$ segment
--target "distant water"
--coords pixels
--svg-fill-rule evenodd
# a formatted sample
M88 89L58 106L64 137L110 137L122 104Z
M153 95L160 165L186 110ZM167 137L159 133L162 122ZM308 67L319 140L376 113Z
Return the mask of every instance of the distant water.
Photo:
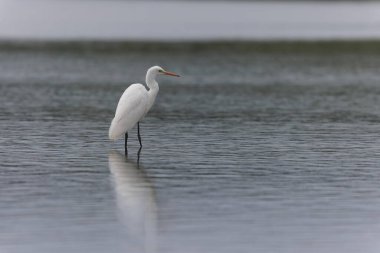
M88 252L97 253L109 252L218 253L240 252L285 253L378 253L380 248L380 169L380 52L377 42L355 42L295 43L195 44L101 44L1 44L0 49L0 119L1 123L0 148L0 251L8 253ZM130 133L130 153L128 158L123 157L123 140L113 143L107 140L107 133L118 99L125 88L132 82L143 81L146 69L155 63L181 74L181 78L161 77L159 97L152 111L142 123L143 147L138 165L137 160L138 143L135 130Z
M248 40L257 39L333 39L342 38L371 39L380 37L380 3L375 1L237 1L157 1L79 0L75 1L55 0L1 0L0 5L0 39L27 39L74 40L78 39L97 40L157 40L172 41L232 39Z

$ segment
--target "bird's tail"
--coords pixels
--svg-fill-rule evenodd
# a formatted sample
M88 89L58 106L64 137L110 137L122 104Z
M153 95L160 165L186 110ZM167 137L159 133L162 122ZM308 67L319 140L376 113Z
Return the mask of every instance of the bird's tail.
M119 132L121 131L117 131L118 129L117 130L115 119L113 119L111 123L111 125L109 129L109 139L114 141L118 139L123 134Z
M120 119L114 118L111 123L111 125L109 129L109 139L114 140L116 140L122 138L126 132L127 132L134 127L137 122L130 121L130 120L126 122L126 120L124 119Z

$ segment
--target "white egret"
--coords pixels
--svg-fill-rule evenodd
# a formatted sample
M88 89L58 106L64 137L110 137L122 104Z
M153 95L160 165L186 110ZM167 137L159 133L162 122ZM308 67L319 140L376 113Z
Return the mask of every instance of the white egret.
M125 135L125 151L127 154L127 147L128 131L132 129L137 123L138 129L138 139L140 144L140 148L142 147L139 123L145 116L152 106L159 91L159 87L155 77L160 74L179 77L180 76L172 72L166 71L162 68L158 66L154 66L149 68L146 75L146 83L149 89L148 91L143 84L137 83L131 85L125 90L120 99L117 106L116 111L109 130L109 138L112 140L116 140Z

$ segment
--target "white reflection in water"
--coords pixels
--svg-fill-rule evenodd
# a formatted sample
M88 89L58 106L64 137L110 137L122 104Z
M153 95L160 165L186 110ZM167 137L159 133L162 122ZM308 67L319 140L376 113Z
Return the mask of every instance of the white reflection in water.
M139 248L145 252L156 252L156 206L154 190L143 170L140 166L115 150L109 153L109 166L112 176L120 218L126 228L128 237L128 246L133 246L134 249Z

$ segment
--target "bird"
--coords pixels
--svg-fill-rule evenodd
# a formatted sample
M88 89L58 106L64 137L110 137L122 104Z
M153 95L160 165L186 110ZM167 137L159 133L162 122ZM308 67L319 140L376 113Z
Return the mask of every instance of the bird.
M143 84L137 83L131 84L124 92L120 98L116 110L115 115L111 123L109 130L109 139L114 141L125 136L125 154L127 154L128 131L135 127L136 123L138 130L138 138L140 146L140 151L142 147L142 144L140 132L140 122L152 107L154 103L159 90L159 86L155 78L159 75L165 75L177 77L181 77L178 74L164 70L161 66L153 66L147 70L146 77L146 83L148 90Z

